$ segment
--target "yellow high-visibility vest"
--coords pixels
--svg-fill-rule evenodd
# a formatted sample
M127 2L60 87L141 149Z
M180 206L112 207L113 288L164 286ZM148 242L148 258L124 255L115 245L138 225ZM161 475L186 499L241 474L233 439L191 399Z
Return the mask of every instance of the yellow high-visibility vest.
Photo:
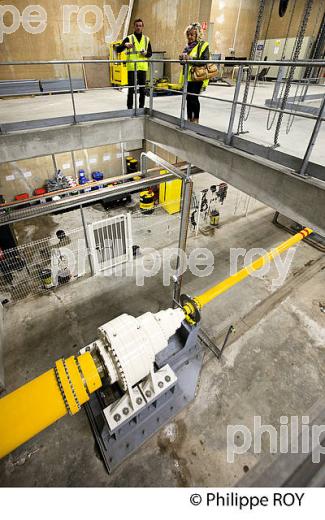
M189 54L189 56L193 58L198 60L201 59L203 53L209 45L208 42L203 42L201 41L193 48ZM184 71L182 66L179 83L182 85L184 84ZM189 64L188 71L188 81L191 81L191 69L192 67L190 66L191 60L187 63ZM210 80L205 80L203 81L203 85L204 89L208 84ZM200 48L199 50L199 46L200 44Z
M143 34L140 43L134 34L128 36L129 42L133 44L133 48L127 50L126 54L128 58L127 67L127 71L134 71L135 67L134 60L146 60L149 59L142 55L140 51L143 50L148 51L149 40L150 41L148 37ZM148 65L147 61L142 63L137 63L137 70L148 71Z

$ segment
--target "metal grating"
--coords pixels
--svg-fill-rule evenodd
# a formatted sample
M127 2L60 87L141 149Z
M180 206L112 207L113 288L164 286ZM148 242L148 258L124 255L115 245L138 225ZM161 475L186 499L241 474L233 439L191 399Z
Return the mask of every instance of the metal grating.
M91 256L93 260L93 265L95 273L101 272L131 260L133 256L132 245L131 214L126 214L116 216L97 222L89 224L87 230Z

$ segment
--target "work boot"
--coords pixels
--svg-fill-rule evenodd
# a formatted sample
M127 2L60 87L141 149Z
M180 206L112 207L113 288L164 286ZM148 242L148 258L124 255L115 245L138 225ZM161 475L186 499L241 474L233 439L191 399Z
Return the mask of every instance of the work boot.
M194 118L190 121L195 124L199 124L199 118Z

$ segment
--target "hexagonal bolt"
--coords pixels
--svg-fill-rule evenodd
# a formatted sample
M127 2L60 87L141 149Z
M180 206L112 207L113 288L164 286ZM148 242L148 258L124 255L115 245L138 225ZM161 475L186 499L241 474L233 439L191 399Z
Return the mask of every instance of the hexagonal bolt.
M145 393L146 397L150 398L152 394L150 390L147 390Z
M123 413L124 415L128 415L129 414L129 410L126 406L124 409L123 407Z
M115 414L113 417L115 421L115 422L119 422L121 419L121 418L120 414Z
M171 377L168 375L165 376L165 380L168 384L171 380Z
M158 387L161 388L163 388L164 384L162 381L159 381L158 383Z
M136 400L136 402L138 405L142 404L142 398L140 397L139 396Z

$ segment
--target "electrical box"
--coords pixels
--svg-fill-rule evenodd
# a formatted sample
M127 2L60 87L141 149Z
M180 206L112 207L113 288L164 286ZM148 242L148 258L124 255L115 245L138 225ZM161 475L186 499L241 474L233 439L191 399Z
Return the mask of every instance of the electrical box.
M162 206L165 211L170 214L178 213L181 207L182 185L182 180L178 179L170 181L163 183L161 183L159 187L159 202ZM159 173L163 175L169 172L166 170L161 170Z
M259 40L257 44L257 48L254 59L263 61L265 58L269 61L281 61L283 50L285 46L284 59L289 60L291 59L292 52L296 42L296 38L289 38L288 37L286 47L285 44L285 38L275 39ZM309 59L313 45L313 37L304 37L299 57L300 60ZM303 78L305 71L305 67L297 67L294 73L293 80L299 80ZM279 67L275 66L272 66L266 75L266 78L275 79L277 78Z
M117 86L124 86L128 84L128 78L127 63L110 63L110 80L112 85ZM116 59L117 60L127 60L127 55L125 51L118 53L116 50L116 46L121 44L122 40L110 43L109 48L109 59L112 60Z

